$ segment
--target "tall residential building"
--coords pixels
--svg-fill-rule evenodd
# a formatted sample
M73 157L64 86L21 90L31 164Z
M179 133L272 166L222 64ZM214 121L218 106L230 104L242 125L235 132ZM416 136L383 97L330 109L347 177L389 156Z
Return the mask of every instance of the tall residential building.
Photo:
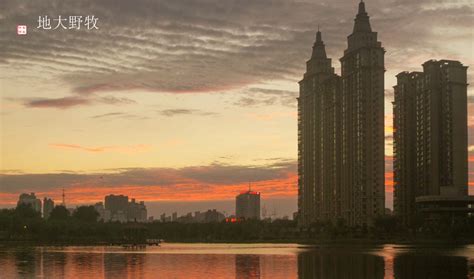
M463 207L467 210L467 204L473 199L468 196L467 119L467 67L456 61L443 60L439 61L430 60L423 64L423 72L403 72L397 75L397 83L395 87L394 116L394 213L399 216L405 225L411 226L419 208L421 212L440 211L443 207L444 211L457 207Z
M306 72L300 84L300 94L298 100L298 170L299 174L298 185L299 192L298 201L299 210L298 217L300 224L307 225L313 222L329 221L334 223L342 218L348 226L357 226L371 225L374 218L385 213L384 168L384 50L377 40L377 33L372 31L364 2L360 2L352 34L348 36L348 46L341 60L341 77L337 76L331 66L331 61L326 55L320 32L318 31L311 58L307 63Z
M34 192L33 194L33 192L29 194L25 193L22 193L19 197L19 201L18 199L17 205L24 204L30 205L32 208L33 209L38 212L41 213L42 205L41 200L36 197Z
M236 215L238 218L253 219L260 219L260 192L249 191L241 192L236 198Z
M48 198L45 197L43 200L43 217L44 219L48 219L54 207L54 201L52 199Z
M384 214L385 205L384 142L384 53L381 42L377 41L377 33L372 31L368 15L365 8L365 3L361 1L359 7L352 34L348 36L348 45L341 60L342 94L342 148L341 193L340 197L342 206L341 213L343 218L349 226L357 226L371 225L375 217Z
M298 167L299 177L298 181L299 193L299 217L301 222L306 225L318 221L337 219L341 213L340 186L340 160L341 123L341 78L334 73L334 69L331 65L331 59L327 57L321 33L318 29L311 57L306 64L306 72L303 78L299 83L300 91L298 102Z

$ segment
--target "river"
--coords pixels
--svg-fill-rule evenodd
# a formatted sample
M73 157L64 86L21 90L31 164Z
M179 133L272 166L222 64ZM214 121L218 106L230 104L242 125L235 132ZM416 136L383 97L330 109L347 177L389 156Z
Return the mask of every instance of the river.
M133 249L118 247L96 246L67 246L63 247L47 246L0 246L0 278L177 278L274 278L415 278L474 278L474 245L454 246L433 245L429 246L411 245L338 245L312 246L293 244L192 244L164 243L159 247L148 247L144 249Z

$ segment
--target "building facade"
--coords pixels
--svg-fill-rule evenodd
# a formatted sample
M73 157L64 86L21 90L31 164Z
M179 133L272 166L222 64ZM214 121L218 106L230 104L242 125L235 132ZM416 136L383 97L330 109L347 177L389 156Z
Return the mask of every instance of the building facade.
M377 33L372 31L368 15L365 9L365 3L361 1L355 21L353 32L348 38L348 45L341 60L341 77L337 76L331 66L331 61L326 55L320 32L318 31L311 58L307 63L306 72L300 84L300 94L298 100L298 208L299 223L304 226L316 222L336 222L342 219L348 226L369 226L377 216L384 214L385 205L384 166L384 50L377 40Z
M52 199L45 197L43 200L43 217L44 219L48 219L51 213L54 208L54 201Z
M462 207L467 208L470 199L468 195L468 165L467 142L467 67L456 61L443 60L439 61L431 60L423 63L423 72L403 72L397 75L397 83L395 87L394 116L394 206L395 214L400 217L405 226L411 226L418 211L445 210Z
M341 193L342 215L347 224L351 226L369 226L377 216L383 215L385 207L384 138L384 55L385 51L382 47L381 42L377 41L377 33L372 31L369 18L365 8L365 2L360 2L352 34L348 36L348 45L341 60L341 70L343 98L342 103L343 118L342 131L342 178Z
M125 222L129 221L146 222L147 220L147 209L143 201L137 203L135 199L133 199L129 202L128 196L120 195L109 195L105 197L104 217L109 217L110 222L111 221Z
M19 197L19 201L18 199L17 206L18 206L22 204L30 205L32 209L33 209L38 212L41 213L42 208L42 204L40 199L36 197L35 193L31 192L33 193L27 194L29 193L22 193Z
M240 193L236 198L236 215L238 218L251 219L260 219L260 192L250 191L251 190Z
M298 181L299 193L299 198L298 202L300 211L298 216L303 224L308 224L319 221L329 220L340 216L341 205L339 200L340 182L340 151L339 147L341 138L341 78L335 74L331 63L331 59L327 57L321 32L318 30L311 57L306 64L306 72L303 78L299 83L300 89L298 100L298 167L299 177Z
M127 219L132 221L136 221L145 222L147 219L147 210L145 205L143 201L141 201L137 203L135 199L132 198L130 202L128 204Z

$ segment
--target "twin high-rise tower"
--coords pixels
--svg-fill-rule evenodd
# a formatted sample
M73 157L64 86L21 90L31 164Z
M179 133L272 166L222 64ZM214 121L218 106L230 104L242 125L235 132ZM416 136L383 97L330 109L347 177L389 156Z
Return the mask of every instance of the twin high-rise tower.
M299 220L303 226L316 222L335 222L341 218L348 226L363 226L372 224L375 217L384 214L384 166L384 50L377 40L377 33L372 31L364 2L360 2L352 34L348 36L348 45L341 60L341 76L336 75L331 65L331 59L327 58L321 32L318 31L311 58L307 63L307 69L300 83L300 94L298 100L298 167L299 177L298 181L299 193L298 199Z

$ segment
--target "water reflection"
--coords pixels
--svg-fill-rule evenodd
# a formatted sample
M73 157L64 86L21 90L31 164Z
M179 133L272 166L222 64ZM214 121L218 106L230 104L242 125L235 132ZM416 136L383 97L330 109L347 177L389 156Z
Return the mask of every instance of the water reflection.
M395 278L467 278L468 272L468 260L463 257L435 256L419 256L411 254L398 255L394 260L394 270Z
M21 249L19 249L14 252L15 263L18 274L36 274L37 266L38 261L37 260L34 253L25 248Z
M235 271L236 275L235 278L238 279L251 279L260 278L260 256L258 255L236 255L235 258Z
M474 278L474 246L441 248L437 247L397 246L361 247L357 246L308 247L293 245L245 244L167 244L162 247L131 251L117 247L0 247L0 278L7 278L124 278L240 278L270 278L274 279L283 278L390 278L400 279L409 278Z
M316 279L321 278L360 278L375 279L384 278L384 259L381 257L369 254L350 253L350 251L339 249L324 248L313 251L302 253L298 256L298 274L299 278L306 279L312 278Z

